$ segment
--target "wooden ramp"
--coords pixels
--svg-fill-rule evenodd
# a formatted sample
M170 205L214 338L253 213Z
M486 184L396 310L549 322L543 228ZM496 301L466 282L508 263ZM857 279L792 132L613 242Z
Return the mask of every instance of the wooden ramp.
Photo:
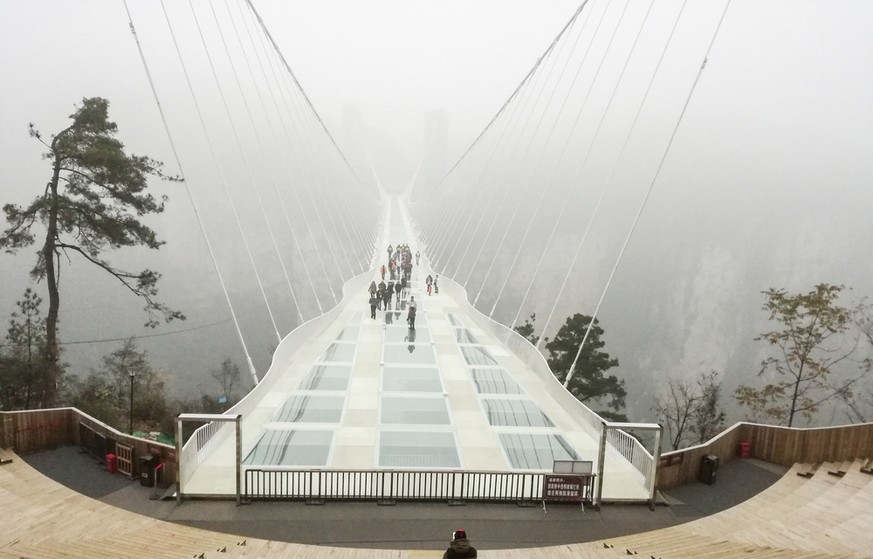
M635 556L663 559L854 559L873 558L873 476L861 470L867 462L857 461L846 466L842 477L827 474L839 464L824 464L809 478L796 475L809 470L809 465L796 465L779 481L745 503L704 519L665 529L589 543L511 550L480 550L480 558L523 559L593 559ZM115 508L77 493L42 475L11 453L0 450L0 457L13 462L0 466L0 559L108 559L175 558L223 559L238 557L336 559L439 559L442 550L390 550L326 547L268 541L198 529L153 519Z

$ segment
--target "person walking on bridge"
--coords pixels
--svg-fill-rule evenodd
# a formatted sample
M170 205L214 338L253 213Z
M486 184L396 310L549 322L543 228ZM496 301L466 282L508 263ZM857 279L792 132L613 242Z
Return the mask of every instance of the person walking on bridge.
M416 261L415 263L417 267L419 265L420 257L420 252L418 251L417 250L415 256Z
M371 312L371 319L375 320L376 318L377 299L376 298L375 293L370 296L369 301L370 308Z
M388 260L391 260L394 252L393 247L390 243L387 248Z
M382 264L380 269L381 279L383 280L385 279L385 275L387 271L386 265L384 264Z
M390 311L392 297L394 292L394 286L393 282L389 282L389 283L383 293L383 302L384 310Z
M408 312L407 321L409 325L410 330L415 330L416 306L414 296L411 296L408 305Z

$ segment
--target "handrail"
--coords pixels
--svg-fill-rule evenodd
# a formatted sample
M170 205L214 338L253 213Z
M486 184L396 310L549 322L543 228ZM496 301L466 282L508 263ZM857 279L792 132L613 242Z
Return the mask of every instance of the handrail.
M551 474L528 472L459 471L451 470L295 470L273 467L244 468L244 498L251 500L283 500L306 499L331 500L393 500L424 501L431 500L514 502L553 500L571 500L565 498L553 499L547 496L545 490L547 479ZM591 504L595 475L579 474L559 476L565 479L573 479L578 487L578 501Z

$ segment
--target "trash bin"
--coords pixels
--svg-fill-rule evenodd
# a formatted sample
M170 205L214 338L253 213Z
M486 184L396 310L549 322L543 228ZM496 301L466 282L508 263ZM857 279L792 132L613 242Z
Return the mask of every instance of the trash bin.
M111 474L117 473L117 457L114 453L109 453L105 455L105 463L107 471Z
M150 454L138 457L140 476L140 481L142 486L153 487L155 483L155 469L159 462L158 457Z
M739 442L739 454L740 458L746 459L750 457L750 442Z
M706 455L702 458L699 473L699 481L706 484L711 485L716 482L719 458L715 455Z

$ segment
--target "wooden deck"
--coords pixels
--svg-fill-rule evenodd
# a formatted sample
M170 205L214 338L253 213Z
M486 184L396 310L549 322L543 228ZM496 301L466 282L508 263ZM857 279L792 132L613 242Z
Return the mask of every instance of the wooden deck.
M810 478L797 475L810 469L809 465L795 465L786 475L768 489L740 505L704 519L669 528L595 542L539 548L507 550L480 550L480 557L508 559L550 558L559 559L615 558L635 555L665 559L731 559L739 557L754 559L828 559L873 557L873 476L861 470L867 462L859 460L848 464L822 464ZM12 462L0 467L0 558L41 559L237 558L426 559L442 557L442 551L358 549L303 545L260 540L177 525L128 512L76 493L44 476L8 451L0 451L0 458L12 458ZM827 473L834 470L846 472L841 478Z

